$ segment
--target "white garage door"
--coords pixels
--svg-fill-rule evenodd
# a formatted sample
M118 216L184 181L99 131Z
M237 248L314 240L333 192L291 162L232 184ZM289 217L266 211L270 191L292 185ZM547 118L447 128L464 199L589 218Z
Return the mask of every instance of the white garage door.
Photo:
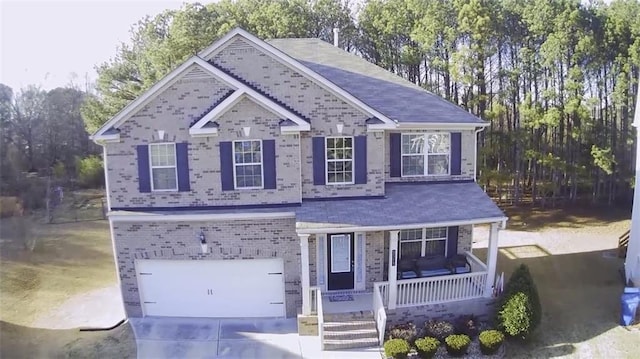
M282 259L256 259L257 260L136 260L139 289L144 316L215 317L285 317L283 267Z

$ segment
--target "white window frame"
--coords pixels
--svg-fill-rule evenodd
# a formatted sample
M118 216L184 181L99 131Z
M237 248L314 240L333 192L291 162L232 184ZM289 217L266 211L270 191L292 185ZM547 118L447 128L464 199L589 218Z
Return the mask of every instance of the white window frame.
M325 184L330 185L350 185L355 183L355 145L353 136L330 136L325 138ZM329 139L351 139L351 159L328 159L328 143ZM329 182L329 162L346 162L351 161L351 181L347 182Z
M414 177L437 176L447 176L451 175L451 133L435 132L409 132L401 134L401 161L400 165L401 169L401 177ZM403 162L405 157L411 157L420 155L419 153L409 154L405 154L403 151L403 138L406 136L415 136L417 135L422 136L424 145L422 154L424 163L423 174L408 175L404 174L404 169ZM428 153L427 139L429 135L447 135L449 138L449 149L447 153ZM448 155L448 168L446 174L428 174L429 164L429 156L439 156L442 155Z
M245 140L234 140L232 144L233 170L234 185L234 189L250 190L253 189L264 189L264 152L263 141L260 139L247 139ZM260 163L253 162L249 163L236 163L236 157L235 144L239 142L260 142ZM254 166L260 164L261 186L239 187L237 183L237 179L236 170L237 166Z
M151 190L154 192L169 192L178 190L178 185L177 162L177 150L175 142L161 142L159 143L149 143L148 147L149 163L150 180ZM153 169L159 169L161 168L174 168L175 182L176 184L175 188L165 189L155 189L154 184ZM161 145L165 146L168 145L172 145L174 153L174 165L172 166L164 165L166 166L154 166L153 163L152 147Z
M425 256L427 242L434 241L440 241L444 240L445 243L444 248L444 253L445 257L448 256L448 227L431 227L427 228L412 228L406 230L421 230L421 239L405 240L399 239L400 255L402 259L402 243L410 243L421 242L421 256ZM432 230L435 229L444 229L445 237L427 238L426 234L428 230Z

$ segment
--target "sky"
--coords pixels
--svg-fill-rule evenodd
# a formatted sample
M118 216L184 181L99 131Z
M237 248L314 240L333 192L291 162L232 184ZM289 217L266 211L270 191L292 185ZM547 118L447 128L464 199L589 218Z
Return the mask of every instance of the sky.
M78 0L71 1L49 0L0 0L0 82L9 86L15 91L31 84L37 85L46 90L67 85L72 81L84 90L85 74L93 81L98 77L93 67L107 61L115 55L117 46L123 42L129 42L131 26L146 15L155 15L166 9L178 9L185 2L194 1L176 0Z

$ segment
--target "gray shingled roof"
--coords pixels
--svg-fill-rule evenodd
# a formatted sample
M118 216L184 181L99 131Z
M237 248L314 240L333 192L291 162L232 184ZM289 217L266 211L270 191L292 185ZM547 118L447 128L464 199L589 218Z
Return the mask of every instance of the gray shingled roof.
M435 224L454 221L468 221L492 218L505 218L506 216L475 182L450 182L446 183L388 183L385 190L386 194L384 198L372 199L341 199L322 201L303 201L302 206L296 210L297 225L299 229L331 227L370 227Z
M385 197L375 198L308 200L303 200L302 205L284 206L260 208L231 208L208 210L196 210L154 211L152 207L147 211L119 209L119 213L131 215L139 215L143 221L145 214L153 213L166 215L192 213L205 214L275 213L286 212L295 213L297 225L299 230L309 229L361 227L391 227L413 225L420 226L432 224L437 225L444 222L463 221L471 221L485 219L499 220L507 217L475 182L449 182L445 183L386 183Z
M481 125L483 121L458 106L355 55L338 48L319 39L273 39L266 41L281 51L299 61L306 66L376 110L393 120L400 122L439 123L471 123Z

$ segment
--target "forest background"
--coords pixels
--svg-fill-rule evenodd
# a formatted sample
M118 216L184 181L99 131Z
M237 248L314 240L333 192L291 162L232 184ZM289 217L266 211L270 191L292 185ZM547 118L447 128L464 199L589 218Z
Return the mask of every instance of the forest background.
M0 195L21 197L27 208L41 207L52 184L74 188L103 186L101 148L90 141L88 135L178 65L238 25L261 38L311 37L333 42L333 28L340 29L339 46L461 106L491 124L479 136L479 181L499 202L553 205L584 201L593 203L626 204L631 202L635 167L633 117L640 65L640 2L635 0L591 1L563 0L377 0L353 2L341 0L225 0L208 4L194 3L143 18L131 28L131 40L119 46L110 60L96 65L97 81L82 88L76 85L45 91L33 85L17 90L0 83Z

